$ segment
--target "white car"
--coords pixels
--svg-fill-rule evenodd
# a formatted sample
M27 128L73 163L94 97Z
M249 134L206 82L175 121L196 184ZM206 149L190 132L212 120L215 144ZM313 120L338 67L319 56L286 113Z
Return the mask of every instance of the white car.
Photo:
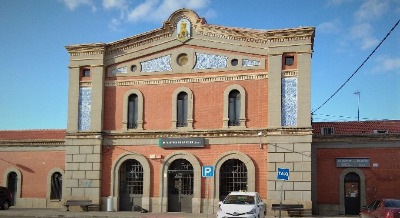
M232 192L221 202L219 202L219 209L217 213L217 218L240 217L254 218L258 218L265 217L266 211L265 203L262 200L258 192L244 192L238 191L240 192Z

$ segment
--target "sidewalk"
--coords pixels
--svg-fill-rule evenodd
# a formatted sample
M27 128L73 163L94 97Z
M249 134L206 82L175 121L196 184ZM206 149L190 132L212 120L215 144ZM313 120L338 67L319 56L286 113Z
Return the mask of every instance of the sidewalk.
M171 212L167 213L151 213L129 212L125 211L121 212L91 211L87 212L69 211L65 211L65 209L58 209L36 208L16 208L12 207L7 210L0 210L0 217L35 217L39 218L50 217L66 217L73 218L77 217L82 218L113 218L122 217L145 218L159 218L163 217L168 218L216 218L215 214L208 214L208 216L205 214L179 213L175 213ZM352 216L337 216L337 218L343 218L350 217ZM278 217L271 216L266 217L269 218L275 218ZM331 218L336 218L334 217L328 217Z
M93 217L104 218L122 217L145 218L161 218L159 217L172 218L216 218L215 214L209 214L208 216L205 214L178 213L145 213L124 211L122 212L91 211L87 212L81 211L82 212L74 211L65 211L65 209L53 209L39 208L41 209L33 208L11 208L7 210L0 210L0 217L41 217L39 218L48 217L71 217L69 218L77 217L81 218L82 217L95 218Z

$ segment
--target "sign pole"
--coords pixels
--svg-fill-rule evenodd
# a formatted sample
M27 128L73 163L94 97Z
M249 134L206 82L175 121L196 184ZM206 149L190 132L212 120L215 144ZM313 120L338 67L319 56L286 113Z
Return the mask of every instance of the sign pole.
M208 218L209 208L209 177L213 177L214 175L214 167L212 166L203 166L202 169L202 177L206 177L206 184L207 188L206 193L207 198L206 203L206 210L207 218Z
M207 205L206 210L207 218L208 218L209 206L209 177L206 178L207 184L207 188L206 192L207 198Z
M283 189L284 181L286 180L282 180L281 187L281 192L280 205L279 214L279 218L281 218L282 203L283 193Z

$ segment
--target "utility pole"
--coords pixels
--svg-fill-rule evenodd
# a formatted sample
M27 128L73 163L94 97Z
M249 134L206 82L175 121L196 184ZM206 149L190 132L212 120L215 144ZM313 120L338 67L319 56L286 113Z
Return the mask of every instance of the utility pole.
M353 94L358 95L358 113L357 118L358 116L358 121L360 121L360 91L358 91Z

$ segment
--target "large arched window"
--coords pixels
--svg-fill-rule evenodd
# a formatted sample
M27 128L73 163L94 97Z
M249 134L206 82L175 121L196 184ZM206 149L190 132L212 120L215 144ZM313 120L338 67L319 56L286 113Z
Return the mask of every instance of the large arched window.
M143 95L139 90L135 89L132 89L127 91L124 95L123 103L122 120L122 130L125 131L139 131L143 130L143 109L144 111L143 104L144 106L143 99Z
M219 174L220 178L220 184L224 184L219 186L219 190L220 188L219 195L220 193L219 199L222 200L231 192L234 191L246 190L247 192L247 170L246 166L243 162L238 159L229 159L222 164Z
M193 94L192 92L189 88L185 87L179 87L173 92L172 99L172 117L171 121L172 126L171 127L172 129L187 130L193 129Z
M223 123L223 128L246 128L246 104L245 106L246 98L246 92L244 88L239 85L235 84L226 88L224 92L224 100Z
M237 90L232 90L229 94L228 116L229 120L228 122L228 126L240 126L240 122L241 98L240 92Z
M186 92L181 92L178 94L177 101L177 127L185 127L189 124L187 122L188 108L188 96Z
M52 174L51 179L51 188L50 199L53 200L61 200L62 198L62 175L60 172L56 172Z
M138 96L135 94L131 94L128 99L128 115L127 129L136 129L138 125L137 120L138 122Z

